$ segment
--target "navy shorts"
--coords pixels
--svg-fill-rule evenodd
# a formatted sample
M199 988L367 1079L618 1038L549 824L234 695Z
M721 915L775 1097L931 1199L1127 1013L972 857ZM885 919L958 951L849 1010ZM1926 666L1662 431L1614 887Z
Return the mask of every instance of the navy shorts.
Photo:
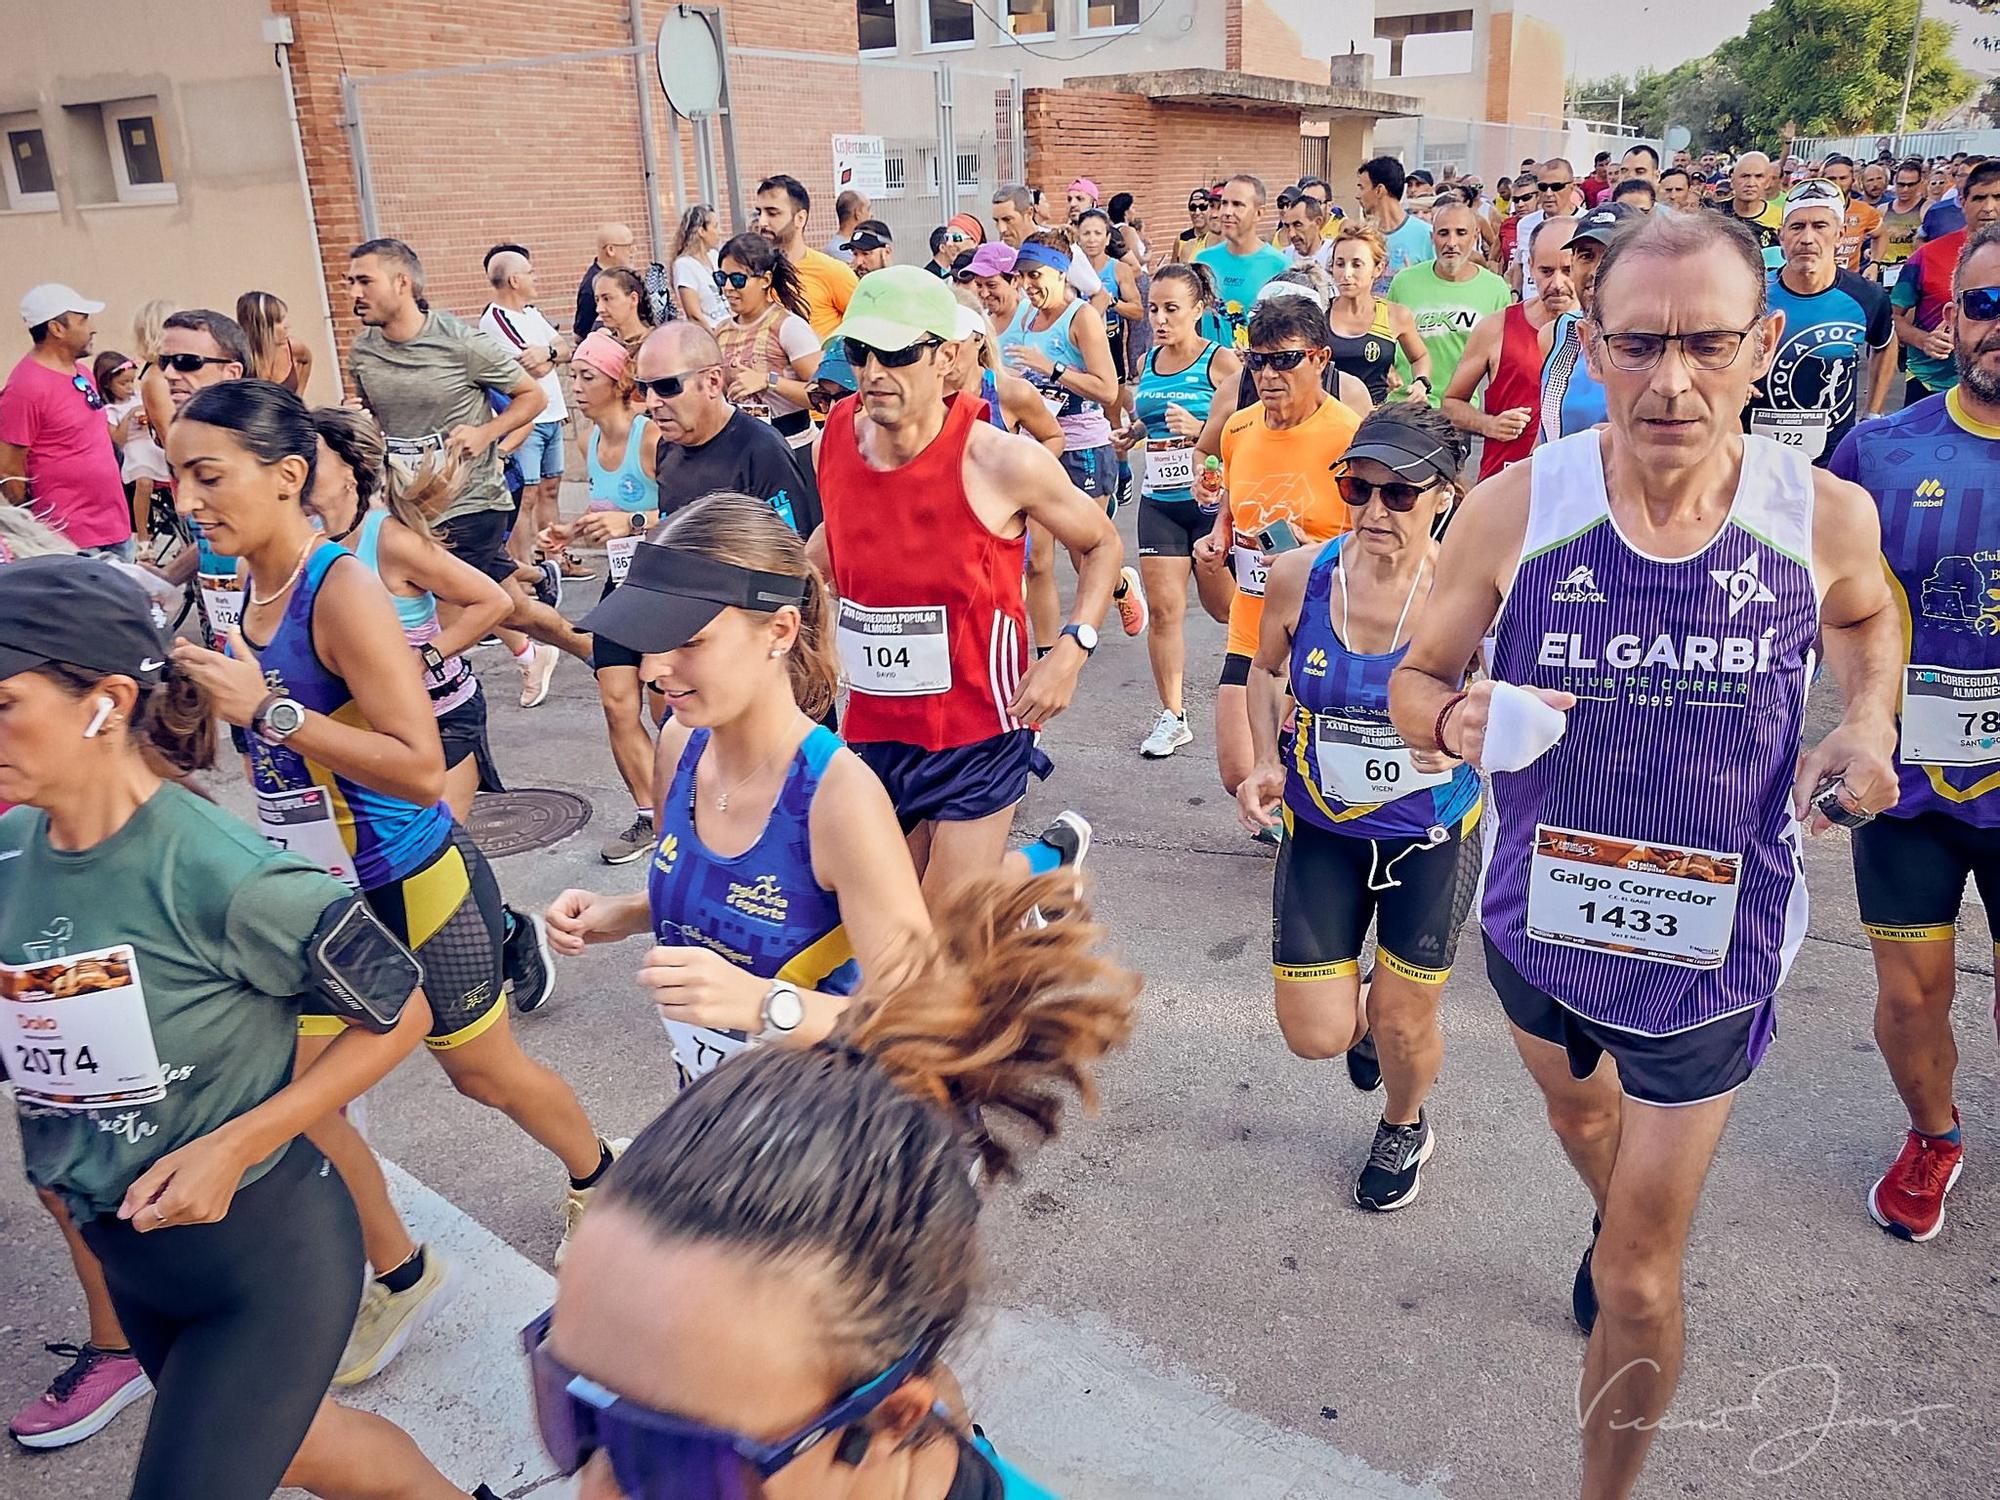
M1108 515L1115 510L1118 488L1118 458L1115 448L1107 443L1097 447L1065 451L1061 456L1061 462L1072 483L1087 496L1104 504Z
M1029 776L1045 780L1054 766L1036 744L1033 730L1019 729L967 745L935 751L900 742L849 743L849 747L873 770L887 791L906 835L926 821L973 821L1009 809L1025 797Z
M1740 1087L1763 1059L1776 1030L1775 1001L1767 999L1761 1005L1668 1035L1651 1035L1601 1025L1582 1017L1532 985L1482 931L1489 977L1511 1023L1525 1032L1568 1051L1571 1075L1580 1080L1590 1078L1607 1052L1616 1061L1624 1094L1652 1105L1673 1106L1704 1102Z

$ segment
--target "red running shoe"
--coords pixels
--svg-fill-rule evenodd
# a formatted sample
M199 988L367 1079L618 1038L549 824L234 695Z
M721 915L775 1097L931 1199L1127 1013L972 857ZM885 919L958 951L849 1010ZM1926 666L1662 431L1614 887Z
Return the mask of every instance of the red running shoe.
M1936 1237L1942 1227L1944 1198L1958 1180L1963 1168L1963 1143L1948 1143L1910 1130L1900 1155L1887 1173L1872 1186L1868 1198L1869 1211L1877 1223L1891 1234L1912 1242L1926 1242ZM1959 1119L1954 1109L1954 1124Z

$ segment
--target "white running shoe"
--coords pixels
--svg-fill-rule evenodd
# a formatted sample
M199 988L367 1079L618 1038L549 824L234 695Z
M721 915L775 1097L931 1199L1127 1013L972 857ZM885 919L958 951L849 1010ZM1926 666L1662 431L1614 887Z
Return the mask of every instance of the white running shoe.
M548 694L553 673L561 653L554 646L537 642L529 662L521 665L522 685L519 705L525 709L534 708L543 702Z
M1184 716L1174 714L1171 710L1162 710L1155 724L1140 747L1141 756L1148 758L1164 758L1170 756L1179 748L1192 742L1193 736Z
M1120 582L1114 594L1114 600L1124 633L1129 637L1139 636L1146 630L1149 618L1149 608L1139 573L1135 568L1128 566L1121 569Z
M422 1324L449 1302L456 1285L456 1266L433 1246L423 1245L425 1271L418 1281L402 1293L392 1293L372 1276L367 1281L351 1334L332 1383L337 1387L351 1387L373 1378L401 1353Z

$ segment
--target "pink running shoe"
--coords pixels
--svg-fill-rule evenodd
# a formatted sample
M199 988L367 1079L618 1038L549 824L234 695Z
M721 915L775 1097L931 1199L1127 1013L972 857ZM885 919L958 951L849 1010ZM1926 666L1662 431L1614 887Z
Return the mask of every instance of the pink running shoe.
M153 1390L148 1378L130 1352L113 1354L87 1344L52 1343L45 1346L50 1353L73 1360L69 1367L55 1377L47 1390L24 1407L10 1422L9 1431L18 1443L32 1449L54 1449L78 1443L97 1433L127 1407Z

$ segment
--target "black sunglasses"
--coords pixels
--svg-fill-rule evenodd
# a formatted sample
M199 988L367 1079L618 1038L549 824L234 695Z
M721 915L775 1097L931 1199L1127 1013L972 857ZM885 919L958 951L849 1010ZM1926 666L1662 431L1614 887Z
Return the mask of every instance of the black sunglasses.
M650 393L662 399L673 399L682 395L693 377L709 369L714 369L716 365L706 365L680 373L649 380L635 379L635 390L642 393Z
M1386 507L1395 513L1408 513L1432 486L1395 481L1377 485L1348 474L1336 475L1337 486L1346 504L1357 509L1368 505L1378 494Z
M92 382L81 374L72 376L72 384L84 397L89 408L93 410L102 410L105 402Z
M1977 322L1990 322L2000 318L2000 287L1966 288L1958 294L1958 304L1965 317Z
M852 392L845 388L833 384L816 381L807 387L807 405L813 413L824 416L832 406Z
M746 272L726 272L717 270L712 273L717 289L728 288L743 290L752 279L757 279L757 276Z
M900 349L884 350L851 338L843 340L844 350L849 364L858 372L871 356L885 368L905 368L915 364L928 349L940 347L943 341L934 337L924 339Z
M1249 351L1244 355L1244 362L1248 369L1254 373L1268 368L1282 372L1294 371L1312 350L1289 349L1269 352Z
M203 356L192 353L161 354L158 361L162 367L186 374L195 373L205 366L226 364L236 362L229 358Z

